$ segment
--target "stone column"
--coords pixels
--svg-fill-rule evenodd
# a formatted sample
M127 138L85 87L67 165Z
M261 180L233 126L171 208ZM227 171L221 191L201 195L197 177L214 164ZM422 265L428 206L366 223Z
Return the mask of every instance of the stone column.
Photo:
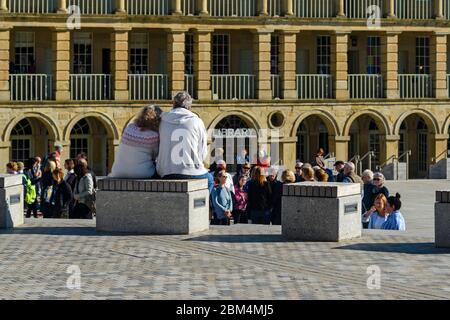
M8 12L9 10L7 6L7 0L1 0L0 3L0 12Z
M293 0L283 0L282 3L283 12L285 16L292 16L294 15L293 6Z
M395 5L395 0L386 0L386 4L387 18L396 18Z
M272 100L271 79L271 35L274 30L263 29L259 29L254 31L254 43L253 47L254 57L254 66L256 78L256 85L257 95L258 99L263 100Z
M388 99L399 99L398 71L398 42L399 32L388 32L381 38L381 66L383 78L385 97Z
M10 155L11 141L0 141L0 163L5 164L7 164L10 160ZM4 170L3 168L2 170ZM6 127L6 124L5 125Z
M435 1L434 5L435 11L435 18L438 19L444 19L443 8L443 0L433 0Z
M280 140L280 157L282 161L283 166L287 169L294 170L296 164L297 146L297 137L289 137L281 139Z
M331 45L331 50L332 54L331 56L332 72L334 79L334 87L333 89L335 98L338 100L344 100L349 99L348 80L348 63L347 59L348 51L348 42L349 32L342 32L338 31L340 32L336 32L332 38Z
M447 87L447 41L448 33L435 32L431 39L430 50L430 60L432 79L433 83L433 87L435 98L440 99L445 99L449 98Z
M6 27L1 27L0 30L0 101L10 101L9 75L10 53L9 47L10 49L10 28Z
M194 63L195 79L197 91L197 95L199 100L211 100L211 80L212 58L212 53L211 40L213 29L202 29L200 30L196 30L194 37Z
M208 1L206 0L197 0L199 5L199 15L202 16L209 15L208 6Z
M336 0L337 13L337 17L344 17L346 16L344 6L344 0Z
M185 81L184 77L185 69L185 34L187 30L183 29L167 29L168 58L168 73L171 93L171 97L177 93L185 89Z
M284 31L279 35L280 43L280 63L281 85L282 94L284 99L297 99L298 95L296 85L296 67L297 35L298 31Z
M394 156L398 157L399 155L399 146L400 136L394 135L386 135L388 136L384 136L384 148L382 146L382 149L384 149L384 155L382 153L381 158L383 159L380 159L382 163L386 161L390 158Z
M349 157L348 152L348 147L350 140L350 136L335 136L334 139L335 149L334 147L336 160L347 161Z
M448 134L429 134L429 138L428 140L430 143L429 157L428 163L429 165L435 163L439 162L441 160L446 158L447 156L447 144L449 136Z
M56 101L66 101L70 100L70 76L71 58L71 54L70 31L66 29L62 28L56 28L53 32L52 37L53 57L54 83L55 97Z
M172 0L172 6L173 10L172 11L172 15L182 15L183 13L181 6L181 0Z
M116 100L126 101L129 100L128 82L129 60L128 47L128 43L129 31L131 31L131 28L115 28L111 34L111 62L113 99Z
M258 0L258 14L261 16L267 16L268 14L268 1L270 0Z
M125 14L127 13L125 7L125 0L116 0L116 9L115 13L118 14Z
M67 0L58 0L58 6L57 13L66 14L68 13L67 6Z

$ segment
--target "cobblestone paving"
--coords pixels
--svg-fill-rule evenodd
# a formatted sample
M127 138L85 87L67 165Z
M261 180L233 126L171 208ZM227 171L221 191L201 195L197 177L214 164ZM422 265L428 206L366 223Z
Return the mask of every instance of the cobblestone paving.
M308 243L283 241L280 227L250 226L214 227L208 232L192 236L124 236L103 234L95 232L95 221L40 220L28 219L25 226L11 231L0 230L0 299L220 299L231 300L254 299L450 299L450 249L435 249L432 222L432 188L425 188L425 194L417 198L417 202L431 202L417 213L412 199L405 208L405 215L410 222L410 231L406 233L382 232L365 232L363 238L341 243ZM66 285L68 277L67 268L75 264L81 268L81 290L69 290ZM367 285L367 267L377 265L381 270L381 290L368 290ZM403 185L393 185L392 189L408 190ZM441 189L445 182L437 186Z

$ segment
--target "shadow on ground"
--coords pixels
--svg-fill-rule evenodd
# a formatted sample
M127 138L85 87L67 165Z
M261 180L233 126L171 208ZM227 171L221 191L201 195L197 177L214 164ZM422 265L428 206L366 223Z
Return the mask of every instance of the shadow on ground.
M399 253L419 255L436 254L450 254L450 249L440 248L436 248L435 243L360 243L334 248L341 250L368 251L374 252L395 253Z
M97 232L95 227L83 227L33 227L19 228L7 230L1 230L0 235L5 234L13 234L36 235L49 235L72 236L106 236L110 234L105 233Z
M231 243L276 243L287 242L281 234L265 234L267 235L261 234L242 234L238 235L206 235L185 239L184 241L212 242Z

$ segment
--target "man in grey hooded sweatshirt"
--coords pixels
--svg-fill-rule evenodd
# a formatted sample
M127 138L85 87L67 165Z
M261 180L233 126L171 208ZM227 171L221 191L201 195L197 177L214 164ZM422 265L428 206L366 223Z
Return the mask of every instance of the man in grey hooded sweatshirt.
M180 92L174 97L173 108L170 112L162 114L159 132L160 136L159 154L157 164L157 173L164 179L172 180L197 179L208 179L210 192L212 190L213 184L213 179L203 164L208 155L207 144L207 135L205 126L202 120L195 114L191 110L193 101L190 95L186 92Z

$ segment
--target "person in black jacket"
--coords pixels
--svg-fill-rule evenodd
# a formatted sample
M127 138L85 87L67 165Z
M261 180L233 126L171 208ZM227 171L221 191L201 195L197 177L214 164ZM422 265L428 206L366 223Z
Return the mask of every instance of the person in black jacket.
M75 189L76 184L77 180L77 177L74 171L75 165L75 161L72 159L66 159L65 162L64 166L67 172L64 178L64 180L69 184L70 188L71 186L72 194ZM72 211L75 206L75 202L73 198L72 200L69 204L69 216L71 216Z
M57 219L62 218L69 218L69 205L73 198L71 187L69 185L64 179L64 171L59 168L54 170L52 177L53 177L53 185L52 194L50 200L50 208L52 213L52 217Z
M253 172L252 177L248 185L248 205L247 207L250 213L252 224L270 224L270 214L272 194L271 188L269 182L267 181L263 171L261 167L255 167Z
M268 176L267 176L271 189L272 193L271 200L271 221L273 225L281 225L281 211L282 199L283 183L277 179L278 171L276 168L272 167L268 171ZM294 180L293 182L295 182L295 178Z
M41 198L41 203L40 208L44 218L52 218L52 211L50 203L51 196L53 192L53 188L54 182L53 177L53 173L56 169L56 162L52 161L53 160L48 160L43 171L41 181L40 179L42 189Z

